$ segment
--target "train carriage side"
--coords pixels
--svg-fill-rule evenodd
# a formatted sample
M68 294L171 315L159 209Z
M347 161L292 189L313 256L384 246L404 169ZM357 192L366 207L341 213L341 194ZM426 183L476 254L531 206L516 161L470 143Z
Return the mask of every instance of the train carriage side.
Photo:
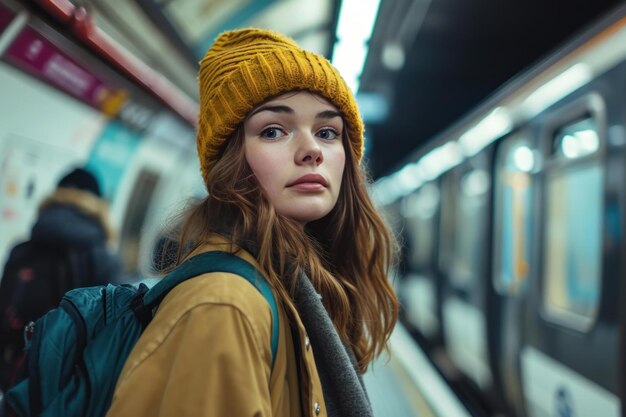
M415 173L414 186L399 186L404 204L403 217L412 242L432 238L434 270L430 275L420 262L409 262L409 277L418 275L438 304L435 308L417 294L419 285L411 292L404 286L408 322L427 340L435 340L428 328L441 331L443 346L455 368L495 411L517 416L582 415L623 416L625 311L623 275L625 185L626 103L626 7L621 7L583 36L507 86L466 119L433 141L428 151L418 151L407 165L385 181L406 183L407 172ZM421 169L433 150L453 146L463 150L463 156L424 180ZM436 188L436 228L422 218L430 217L428 206L419 202L431 186ZM419 260L419 244L409 250L408 256ZM455 372L443 372L454 379Z
M402 283L398 293L404 307L405 319L417 330L416 335L421 338L421 345L433 354L440 349L443 342L443 335L440 305L440 272L437 255L440 215L441 188L439 181L430 181L419 188L401 200L400 211L403 221L402 233L405 257L405 265Z
M525 415L518 359L523 333L523 308L528 290L535 246L534 239L537 210L537 189L534 175L537 165L538 154L535 137L531 128L526 126L505 137L496 144L493 171L493 209L491 283L496 299L491 322L492 358L497 364L495 375L510 413L519 416Z
M538 140L543 162L535 175L541 195L537 208L535 242L535 260L529 291L524 294L523 336L519 356L526 413L531 416L541 416L561 410L571 410L578 415L621 416L619 387L624 377L618 365L623 361L620 351L620 326L619 307L623 270L620 263L623 247L624 145L625 78L626 67L623 63L591 81L540 115L537 122L541 124Z

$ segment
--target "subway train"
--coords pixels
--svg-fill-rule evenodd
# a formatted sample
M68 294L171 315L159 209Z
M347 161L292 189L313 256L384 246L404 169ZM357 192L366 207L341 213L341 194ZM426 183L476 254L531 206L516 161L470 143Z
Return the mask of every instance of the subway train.
M403 306L402 318L443 375L477 415L624 417L626 309L626 231L624 227L626 202L626 7L621 6L532 67L504 85L465 117L409 156L396 170L376 181L372 190L378 205L401 237L405 249L396 287Z
M167 214L183 210L185 200L196 198L206 192L201 182L195 147L195 127L197 104L155 71L135 58L103 32L83 9L67 1L49 1L23 2L0 0L0 112L3 116L0 126L0 214L0 263L4 263L11 247L20 241L27 239L40 201L53 190L59 178L73 166L86 166L99 177L105 198L110 202L113 227L118 231L119 247L128 281L150 273L150 254L166 222ZM171 202L181 202L179 207Z

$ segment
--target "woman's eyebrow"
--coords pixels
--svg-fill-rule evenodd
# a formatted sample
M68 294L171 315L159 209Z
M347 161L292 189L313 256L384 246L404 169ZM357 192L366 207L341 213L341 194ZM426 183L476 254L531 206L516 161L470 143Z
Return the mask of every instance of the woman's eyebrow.
M263 111L269 111L279 113L286 113L293 114L294 110L291 108L285 105L279 105L271 106L273 105L269 105L265 106L262 106L256 109L251 113L249 117Z
M328 110L320 112L316 115L316 119L317 118L331 119L337 117L341 117L341 113L337 111L333 110Z

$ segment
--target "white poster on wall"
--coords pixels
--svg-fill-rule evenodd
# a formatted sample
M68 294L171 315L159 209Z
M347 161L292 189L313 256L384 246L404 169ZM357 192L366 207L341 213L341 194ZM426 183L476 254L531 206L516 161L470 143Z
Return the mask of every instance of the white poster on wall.
M2 230L0 237L0 252L3 256L2 265L5 257L14 244L27 238L31 227L36 218L38 207L42 200L55 188L57 180L64 174L66 169L76 161L76 156L68 151L47 145L12 134L7 134L0 140L3 145L0 155L0 223Z
M3 268L8 252L14 244L28 237L40 202L55 186L60 177L76 165L84 164L95 142L107 119L95 110L10 66L0 63L0 149L0 268Z

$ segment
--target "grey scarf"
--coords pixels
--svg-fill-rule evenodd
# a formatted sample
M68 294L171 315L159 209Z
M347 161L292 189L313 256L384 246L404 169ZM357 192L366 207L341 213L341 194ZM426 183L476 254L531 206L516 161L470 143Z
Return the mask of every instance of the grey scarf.
M318 294L306 274L300 274L295 297L296 307L310 339L323 390L328 417L374 417L361 376L357 371L356 360L354 354L351 349L343 344Z

